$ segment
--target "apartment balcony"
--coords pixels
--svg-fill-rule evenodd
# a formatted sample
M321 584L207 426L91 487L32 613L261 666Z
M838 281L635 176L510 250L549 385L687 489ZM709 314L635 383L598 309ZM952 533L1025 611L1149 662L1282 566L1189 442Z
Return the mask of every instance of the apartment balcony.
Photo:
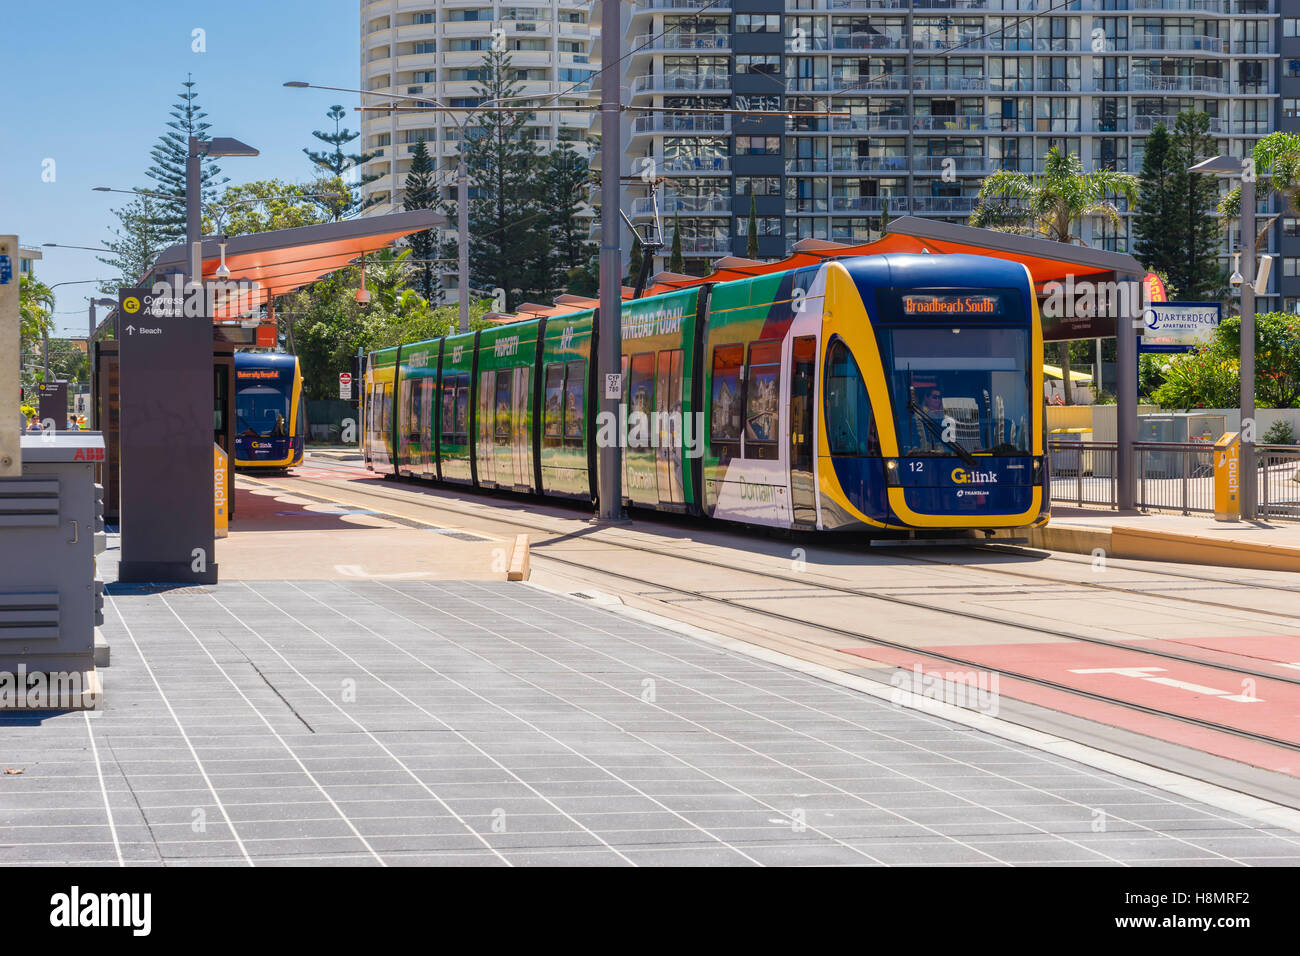
M730 93L731 83L730 75L687 73L670 73L665 75L656 74L639 76L634 79L632 85L633 96L666 93Z
M665 198L659 205L658 212L661 216L684 215L721 215L729 217L732 215L732 200L728 197L717 196L713 197L691 196L670 197ZM651 217L656 213L650 197L632 199L631 208L631 216L640 218Z
M829 46L831 50L870 50L893 49L902 50L906 48L907 42L904 37L870 33L837 34L831 36Z
M872 197L856 196L831 196L830 201L830 212L835 213L880 213L889 201L888 197L876 196ZM901 211L906 205L905 200L896 198L890 208L895 211Z
M990 8L990 0L915 0L913 6L916 11L933 10L949 11L956 10L986 10Z
M632 54L642 54L656 52L724 52L730 50L730 36L726 34L703 33L699 34L674 34L659 36L652 34L640 34L631 42Z
M706 9L711 14L729 13L731 8L730 0L716 0L712 2L708 0L636 0L633 8L632 17L644 13L660 12L671 13Z
M1192 12L1226 14L1231 12L1228 0L1128 0L1128 9L1135 11L1168 12Z
M839 10L879 10L906 9L909 5L907 0L828 0L822 9Z
M678 156L670 159L658 158L655 167L658 172L667 175L729 175L731 169L729 157L706 157Z
M1154 129L1156 125L1163 124L1172 132L1177 118L1177 115L1139 115L1131 118L1128 123L1119 123L1107 124L1095 123L1090 132L1112 132L1123 133L1131 131L1135 133L1148 133ZM1209 132L1216 134L1225 134L1229 132L1229 122L1217 117L1210 117Z
M733 251L730 239L711 237L682 237L680 241L683 256L715 258L732 255ZM661 254L666 255L669 250L664 250Z
M1129 50L1133 52L1161 51L1178 52L1198 52L1220 54L1229 53L1229 41L1221 38L1201 35L1148 35L1138 34L1129 38Z
M989 158L981 156L954 156L948 157L925 156L912 158L911 171L919 175L942 175L949 172L964 174L980 174L989 171L993 165Z
M911 86L913 90L922 91L949 91L964 92L985 91L989 90L989 81L987 76L914 76L911 80Z
M969 215L979 203L977 197L971 196L941 197L915 195L911 197L910 210L912 214L921 215Z
M692 114L694 115L663 115L641 116L633 120L632 135L687 134L713 135L730 132L731 124L729 115Z
M824 135L828 132L839 133L854 133L888 131L905 132L912 128L912 117L901 115L852 115L854 116L821 118L815 117L788 117L786 123L787 134L799 135L816 134Z
M1181 76L1138 73L1129 77L1129 90L1136 92L1176 92L1185 93L1189 92L1225 95L1230 92L1231 84L1227 79L1207 76Z
M961 131L983 131L989 129L991 119L1002 121L1002 117L990 117L983 115L930 115L911 117L911 129L919 131L938 131L942 132Z

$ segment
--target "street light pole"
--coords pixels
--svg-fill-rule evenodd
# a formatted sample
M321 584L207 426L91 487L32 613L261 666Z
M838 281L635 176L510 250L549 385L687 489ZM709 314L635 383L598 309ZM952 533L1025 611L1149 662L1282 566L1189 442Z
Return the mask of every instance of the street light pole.
M1242 519L1253 520L1257 517L1257 476L1255 462L1255 437L1253 424L1256 418L1255 375L1255 184L1253 175L1242 175L1240 220L1242 255L1241 317L1240 406L1242 436L1239 455L1242 480L1240 505Z
M468 207L468 174L465 158L465 147L464 130L462 126L458 157L457 205L458 209L458 274L459 332L465 333L469 331L470 305L469 300L469 230Z
M621 97L619 64L621 60L621 6L619 0L601 0L601 148L602 154L601 193L601 244L599 264L599 322L597 380L599 407L606 420L617 422L622 397L621 368L621 253L620 249ZM598 450L598 522L619 522L623 520L622 487L621 434Z

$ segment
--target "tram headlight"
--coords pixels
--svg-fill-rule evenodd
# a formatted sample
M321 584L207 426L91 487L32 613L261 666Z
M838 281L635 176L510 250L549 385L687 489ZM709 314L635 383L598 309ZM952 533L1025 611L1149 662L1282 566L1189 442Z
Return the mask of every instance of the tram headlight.
M884 459L885 466L884 470L885 474L886 485L896 487L900 486L898 462L896 459Z

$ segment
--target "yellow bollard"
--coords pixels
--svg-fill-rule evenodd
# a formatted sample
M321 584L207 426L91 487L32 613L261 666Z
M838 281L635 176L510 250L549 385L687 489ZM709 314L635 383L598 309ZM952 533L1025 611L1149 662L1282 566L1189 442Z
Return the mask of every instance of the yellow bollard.
M1229 432L1224 434L1215 442L1213 455L1214 467L1214 496L1215 520L1234 521L1239 519L1240 511L1239 494L1240 488L1239 433Z

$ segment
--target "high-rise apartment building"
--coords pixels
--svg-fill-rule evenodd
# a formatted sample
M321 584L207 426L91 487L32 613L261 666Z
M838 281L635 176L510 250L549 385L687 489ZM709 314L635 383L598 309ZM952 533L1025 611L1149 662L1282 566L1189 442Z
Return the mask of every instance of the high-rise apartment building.
M1299 0L633 0L623 15L625 57L621 64L625 103L639 109L626 114L621 173L633 177L625 207L640 226L654 214L649 191L656 188L667 241L678 226L687 267L699 272L721 255L745 255L752 196L761 258L779 257L804 236L857 243L879 237L881 213L967 220L984 177L996 169L1039 170L1050 144L1079 154L1085 169L1104 167L1138 173L1150 129L1189 108L1206 111L1222 151L1244 156L1258 137L1278 128L1296 128L1300 106L1300 57ZM1129 249L1128 218L1120 231L1100 219L1083 224L1083 239L1101 248ZM1284 260L1279 280L1292 300L1300 277L1300 251ZM1300 248L1300 225L1289 220L1283 232Z
M542 109L530 118L525 131L543 153L566 139L584 154L588 119L582 112L562 111L588 102L588 0L362 0L360 7L361 89L416 98L397 102L406 107L441 105L461 108L478 106L483 57L496 43L510 54L512 79L524 94L545 95L553 109ZM423 137L434 160L445 197L454 199L455 174L461 139L461 124L474 122L468 113L408 109L399 111L366 111L361 115L362 148L379 154L364 167L365 174L379 177L363 186L363 196L372 203L365 212L375 215L402 209L404 181L414 143ZM444 294L454 299L457 279L452 267L443 275ZM374 106L394 101L389 96L366 96L364 106Z

